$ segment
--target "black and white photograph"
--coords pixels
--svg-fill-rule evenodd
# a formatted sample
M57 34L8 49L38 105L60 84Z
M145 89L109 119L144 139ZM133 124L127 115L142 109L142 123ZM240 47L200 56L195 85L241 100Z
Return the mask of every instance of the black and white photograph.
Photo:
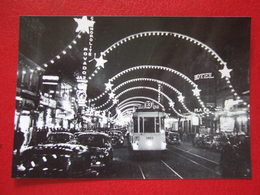
M82 178L105 179L218 179L229 178L250 179L252 174L250 148L250 17L142 17L98 16L20 16L19 27L19 40L16 93L16 106L14 116L14 133L12 177L17 178Z

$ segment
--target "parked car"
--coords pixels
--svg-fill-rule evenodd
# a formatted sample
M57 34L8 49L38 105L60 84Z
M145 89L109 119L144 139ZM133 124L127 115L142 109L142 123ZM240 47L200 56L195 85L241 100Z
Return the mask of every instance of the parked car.
M215 151L222 151L225 145L227 144L228 140L228 139L225 135L221 134L217 134L213 136L213 139L211 149L213 149Z
M178 132L174 131L169 131L167 134L166 138L166 142L169 144L179 144L181 143L180 134Z
M205 135L203 134L196 134L193 140L193 145L199 147L203 147L204 139Z
M204 136L202 143L202 146L200 146L204 148L211 149L212 148L213 138L211 135L208 135Z
M71 143L75 142L75 138L73 134L68 132L52 132L48 134L47 137L46 143L50 144L61 143Z
M19 162L17 168L15 175L22 177L76 177L87 176L95 173L91 168L91 154L89 148L86 146L75 144L75 140L72 140L74 134L68 133L64 133L58 132L56 133L50 133L47 138L47 143L35 146L31 146L27 148L23 151Z
M111 142L111 138L107 134L99 132L84 132L86 133L81 133L77 134L76 139L78 144L86 146L88 146L91 153L91 168L100 172L102 172L106 170L106 168L110 166L112 162L113 158L113 151Z

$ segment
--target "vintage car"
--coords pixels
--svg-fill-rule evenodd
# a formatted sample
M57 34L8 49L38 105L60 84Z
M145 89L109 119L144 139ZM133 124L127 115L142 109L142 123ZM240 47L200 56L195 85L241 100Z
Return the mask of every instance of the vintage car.
M48 144L65 143L71 143L75 142L75 138L73 134L68 132L52 132L47 135L47 139L46 143Z
M204 148L211 149L213 140L213 137L211 135L203 134L196 134L193 140L193 145L199 147Z
M50 133L47 138L47 142L44 144L40 144L36 146L32 146L28 147L22 152L21 157L17 166L17 172L16 176L21 177L78 177L91 175L96 173L90 168L91 161L89 148L86 146L75 144L74 136L70 133L60 132Z
M117 130L113 130L108 132L110 137L111 137L111 142L112 146L122 146L124 143L124 136L123 132Z
M169 131L167 134L166 138L166 142L169 144L180 144L181 142L180 138L180 134L176 131Z
M107 134L99 132L85 132L83 133L78 133L76 136L77 143L81 145L88 146L89 149L91 153L91 168L100 172L105 171L107 167L111 165L113 158L113 151L111 143L111 138Z
M205 135L201 134L196 134L193 140L193 145L198 147L202 147L203 145Z
M211 149L215 151L221 151L227 143L228 142L228 138L224 135L220 134L217 134L213 136L213 139Z
M213 138L211 135L206 135L206 137L205 135L202 143L202 146L200 146L204 148L211 149L212 148Z

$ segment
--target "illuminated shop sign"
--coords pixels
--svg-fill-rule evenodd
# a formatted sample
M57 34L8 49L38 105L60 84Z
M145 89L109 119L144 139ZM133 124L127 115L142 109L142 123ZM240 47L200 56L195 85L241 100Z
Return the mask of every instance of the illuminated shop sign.
M41 96L40 100L40 104L43 105L53 108L56 108L56 101L52 99L48 98L44 96Z
M43 75L42 79L45 80L54 81L58 81L59 80L59 76L47 75Z

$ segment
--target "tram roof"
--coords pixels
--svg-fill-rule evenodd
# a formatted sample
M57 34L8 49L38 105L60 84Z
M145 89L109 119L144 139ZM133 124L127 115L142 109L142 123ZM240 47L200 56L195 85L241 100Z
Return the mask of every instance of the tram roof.
M155 117L159 115L161 117L166 115L167 114L163 111L158 109L157 110L149 109L137 109L139 110L135 110L137 111L133 113L133 116L145 116L150 117L148 116L152 117Z

